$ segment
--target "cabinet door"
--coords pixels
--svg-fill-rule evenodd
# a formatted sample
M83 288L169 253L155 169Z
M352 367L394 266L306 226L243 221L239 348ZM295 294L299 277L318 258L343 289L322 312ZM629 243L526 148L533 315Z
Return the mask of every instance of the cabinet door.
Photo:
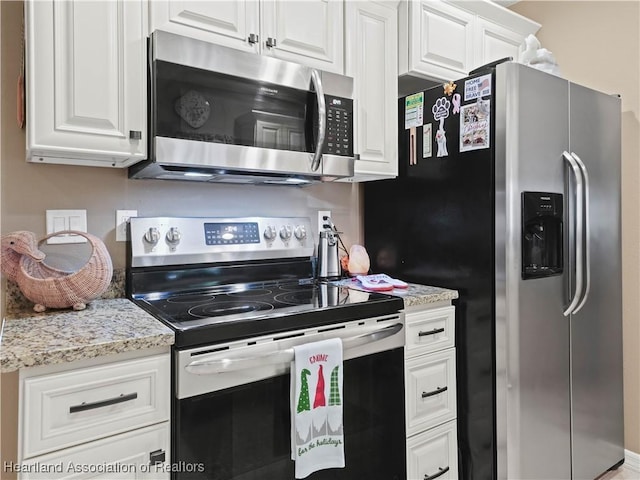
M26 3L27 57L27 148L29 161L123 167L146 158L146 2L121 0L109 1L68 0L63 2L48 0L30 0Z
M152 0L150 4L150 23L152 31L158 29L169 31L179 34L255 53L259 53L259 5L258 0L234 0L209 2L201 1L161 0Z
M467 75L472 63L473 55L473 36L474 14L443 1L424 0L419 2L408 2L409 14L409 71L437 79L452 80Z
M397 143L397 13L397 9L370 2L347 2L346 7L346 24L348 25L346 43L346 75L354 78L355 113L354 118L355 151L361 156L355 163L355 175L351 181L360 181L396 177L398 172Z
M343 54L344 40L343 29L344 25L343 0L309 0L303 1L281 0L265 0L261 2L262 12L261 45L262 53L327 71L342 74L344 70Z
M407 444L407 478L413 480L435 478L442 480L451 479L458 479L457 458L457 429L455 421L451 421L408 439Z
M405 381L406 385L406 427L407 435L411 436L434 426L456 418L456 372L455 349L449 349L444 351L418 357L406 361Z
M524 40L524 36L505 27L485 19L479 18L477 23L478 35L478 40L476 43L475 59L473 68L507 57L512 57L514 61L518 61L520 47Z
M110 437L34 458L20 463L22 472L19 476L19 480L55 480L72 479L76 480L87 479L120 480L168 480L170 475L169 422L164 422L153 426ZM192 468L198 468L198 464L192 464Z

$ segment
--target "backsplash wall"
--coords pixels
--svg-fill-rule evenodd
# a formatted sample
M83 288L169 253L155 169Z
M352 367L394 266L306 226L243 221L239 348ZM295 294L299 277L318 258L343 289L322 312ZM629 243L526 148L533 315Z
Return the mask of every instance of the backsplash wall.
M45 209L87 209L88 231L105 241L115 268L125 267L126 243L115 241L115 213L117 209L134 209L141 216L217 216L276 215L308 216L315 227L318 210L331 210L335 224L345 232L343 238L346 246L361 241L362 231L359 215L361 199L359 185L346 183L321 184L303 188L294 187L209 184L153 180L130 180L125 169L32 164L25 161L25 132L16 126L16 80L18 75L22 1L0 2L1 13L0 44L2 56L1 117L0 181L1 197L1 234L17 230L31 230L40 238L45 235ZM317 244L317 232L313 231L312 237Z

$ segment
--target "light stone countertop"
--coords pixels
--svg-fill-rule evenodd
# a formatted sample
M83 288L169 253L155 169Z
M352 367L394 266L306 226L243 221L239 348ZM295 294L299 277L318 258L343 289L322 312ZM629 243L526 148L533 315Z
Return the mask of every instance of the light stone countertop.
M458 291L437 287L409 283L407 288L396 288L390 291L384 291L380 293L401 297L403 299L405 308L415 306L426 305L437 302L454 300L458 298ZM372 291L362 287L358 280L352 279L347 279L334 282L340 285L359 290L366 291Z
M400 289L396 288L392 291L388 292L383 292L392 295L402 297L404 301L405 308L415 306L425 305L442 301L450 301L458 298L458 291L432 286L421 285L409 283L407 289Z
M0 343L0 372L5 373L28 367L63 363L88 358L156 347L169 346L174 343L174 332L152 316L125 298L92 300L83 311L63 310L52 310L41 313L26 310L7 314L3 321Z

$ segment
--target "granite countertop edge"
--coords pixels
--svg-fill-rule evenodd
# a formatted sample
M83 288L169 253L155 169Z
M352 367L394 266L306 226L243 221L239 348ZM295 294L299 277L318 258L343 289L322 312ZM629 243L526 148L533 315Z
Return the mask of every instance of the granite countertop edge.
M402 298L404 303L405 308L414 306L427 305L438 302L455 300L459 297L458 292L455 290L432 286L409 283L407 288L394 288L393 290L379 292L386 294ZM339 285L362 291L372 291L362 287L360 283L354 279L345 279L335 282Z
M405 308L409 307L425 305L445 301L449 301L457 299L459 296L457 291L444 288L424 285L421 285L409 283L407 289L394 289L390 294L403 298Z
M0 373L7 373L24 368L65 363L86 359L132 351L173 345L175 339L174 332L152 316L126 298L93 300L83 311L63 310L53 310L42 313L37 313L28 310L7 314L3 320L0 342Z

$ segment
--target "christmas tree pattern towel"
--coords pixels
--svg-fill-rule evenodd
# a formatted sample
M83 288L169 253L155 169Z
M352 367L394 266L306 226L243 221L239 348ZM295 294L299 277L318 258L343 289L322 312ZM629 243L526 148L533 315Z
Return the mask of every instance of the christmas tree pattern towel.
M291 438L292 458L295 462L295 478L299 479L304 478L316 471L329 468L341 468L345 467L342 404L343 400L342 343L340 339L330 339L294 347L295 354L291 369ZM309 392L313 392L313 404ZM328 383L324 378L329 375Z

